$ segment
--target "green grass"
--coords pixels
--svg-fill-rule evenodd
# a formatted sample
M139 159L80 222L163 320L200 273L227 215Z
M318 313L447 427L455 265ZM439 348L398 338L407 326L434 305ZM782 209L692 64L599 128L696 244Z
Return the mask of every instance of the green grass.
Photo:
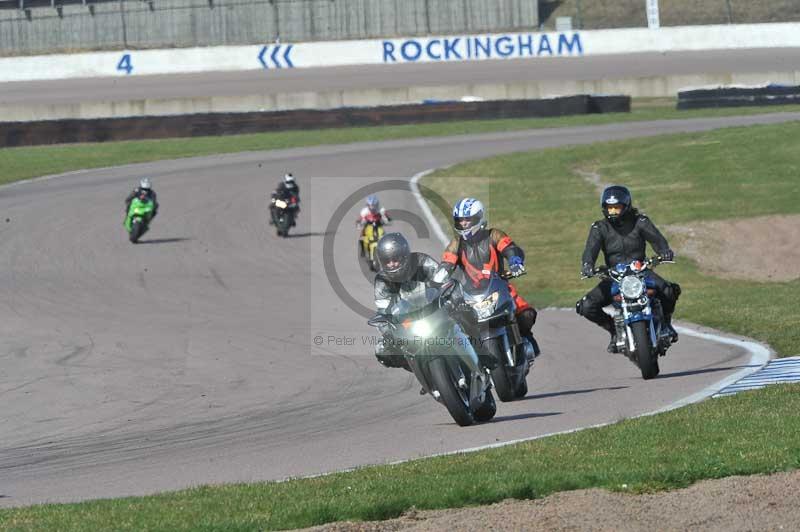
M454 122L431 124L281 132L215 137L184 138L68 145L25 147L0 149L0 184L28 178L77 170L188 157L249 151L260 151L321 145L493 132L637 121L743 115L800 110L796 105L766 108L718 109L690 111L676 111L674 99L650 99L634 103L632 112L602 115L586 115L557 118L517 119Z
M248 531L306 527L339 520L375 520L396 517L408 508L431 509L486 504L509 498L526 499L542 497L555 492L593 487L637 493L688 486L696 480L789 470L800 467L800 387L785 385L697 404L657 416L628 420L614 425L478 453L428 459L392 466L363 468L356 471L317 478L278 483L205 487L157 496L88 502L69 505L50 505L0 511L0 530L90 530L183 531Z
M677 135L514 154L457 165L422 181L449 201L473 195L486 200L491 225L505 229L527 250L529 275L520 279L519 288L539 306L570 306L595 284L578 280L580 259L590 224L600 217L598 190L578 172L596 173L603 182L624 183L631 188L635 203L659 225L775 214L800 214L800 152L787 140L800 136L800 121L781 125L724 129L704 133ZM800 309L795 302L800 298L800 281L782 283L736 282L703 275L693 262L680 257L677 266L662 266L659 273L684 287L675 317L756 338L772 345L782 356L800 353Z
M642 492L683 487L702 479L796 469L800 467L800 386L780 386L697 404L657 416L624 421L614 425L473 454L436 458L291 482L205 487L155 496L0 510L0 530L172 530L229 531L297 528L341 520L391 519L412 506L422 509L484 504L510 498L535 498L565 490L594 487ZM597 192L575 170L596 172L605 180L621 180L631 185L638 204L660 224L763 214L798 212L800 154L792 149L800 124L791 123L523 153L464 164L427 179L426 184L445 191L448 199L471 192L487 200L493 225L507 228L527 249L531 274L521 279L522 289L540 305L569 305L590 287L577 281L579 256L590 222L598 217ZM675 268L661 272L685 286L677 316L767 340L783 354L795 354L800 343L796 302L800 293L799 282L777 284L726 282L700 274L694 264L682 260ZM140 146L134 156L149 159L205 154L210 150L261 149L358 140L359 134L375 141L375 128L348 132L248 136L228 145L229 139L119 144ZM70 164L112 165L120 161L93 155L94 150L79 146L31 149L39 154L32 163L48 169L47 150L58 150ZM32 172L21 159L13 169L15 178L59 171ZM384 134L416 136L415 128L384 128ZM449 126L475 132L475 122ZM526 122L542 125L545 121L507 122L517 127ZM112 154L131 155L107 144ZM579 123L567 118L556 125ZM2 150L1 158L18 150ZM465 175L482 179L455 179Z

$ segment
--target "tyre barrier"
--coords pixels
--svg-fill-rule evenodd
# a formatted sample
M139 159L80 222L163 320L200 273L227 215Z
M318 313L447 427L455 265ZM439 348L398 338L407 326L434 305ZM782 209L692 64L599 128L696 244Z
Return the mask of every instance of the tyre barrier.
M448 102L369 107L349 107L326 110L296 110L238 113L210 113L168 116L153 116L88 119L69 119L23 122L0 122L0 147L9 147L54 144L227 135L292 130L426 123L466 120L559 116L630 111L631 96L609 96L577 95L547 99L507 100L468 102Z
M713 89L699 89L680 91L678 95L677 109L682 110L708 108L754 106L763 106L796 104L800 103L800 86L792 86L771 84L760 87L721 87Z

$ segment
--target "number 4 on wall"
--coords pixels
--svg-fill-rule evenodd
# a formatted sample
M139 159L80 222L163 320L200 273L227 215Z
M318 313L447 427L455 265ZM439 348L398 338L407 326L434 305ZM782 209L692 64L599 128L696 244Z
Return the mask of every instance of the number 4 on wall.
M117 71L125 71L127 75L131 74L133 67L131 58L131 54L124 54L121 58L117 66Z

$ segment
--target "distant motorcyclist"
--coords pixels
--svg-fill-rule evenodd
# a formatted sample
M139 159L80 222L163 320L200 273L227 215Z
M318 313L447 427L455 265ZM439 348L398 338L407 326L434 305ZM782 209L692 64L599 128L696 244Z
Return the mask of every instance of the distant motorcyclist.
M358 232L359 248L361 257L365 256L366 251L362 242L364 238L364 230L365 226L374 222L379 222L382 226L387 224L392 220L386 210L381 204L377 196L373 194L366 197L366 205L362 208L356 221L356 225Z
M674 254L666 239L647 216L633 207L631 193L625 186L614 185L605 188L601 195L601 208L604 218L593 223L590 229L582 259L581 275L588 278L593 275L596 260L600 251L604 254L606 266L613 269L617 264L646 259L646 243L650 243L656 253L664 261L670 262L674 260ZM576 312L608 331L611 336L608 352L616 352L616 337L613 319L602 308L612 303L611 287L613 283L609 280L603 280L576 303ZM677 283L670 283L651 271L648 276L655 282L656 296L660 301L664 316L664 325L675 343L678 339L678 335L671 323L677 299L682 291Z
M357 219L356 224L359 229L363 230L364 226L370 223L377 221L385 224L391 221L391 219L386 210L381 204L377 196L373 194L367 197L365 207L362 208Z
M437 262L427 254L418 252L411 252L409 243L401 233L386 233L378 243L376 253L381 268L374 279L374 297L378 314L388 314L397 298L401 297L401 292L409 293L430 283L439 266ZM401 351L390 345L386 345L382 338L376 345L375 356L381 364L387 367L401 367L411 371L406 360Z
M139 183L139 185L125 198L125 217L127 218L131 203L135 197L139 197L140 201L145 201L149 200L153 202L153 209L151 217L151 221L157 215L159 204L157 200L157 194L153 189L149 178L142 178Z
M504 232L495 228L488 228L483 203L474 198L463 198L455 204L452 215L455 231L459 236L453 238L443 252L441 268L447 275L451 275L458 267L462 268L466 278L477 286L492 273L504 270L504 262L508 262L508 269L515 277L525 273L524 261L525 257L523 250ZM532 328L536 320L537 312L517 291L513 285L509 282L509 291L515 302L517 321L521 334L530 340L537 355L539 350L538 345L532 334ZM436 281L441 281L442 277L438 275Z
M289 204L293 204L296 212L300 211L300 203L299 188L292 173L286 173L277 187L271 194L270 213L270 225L274 224L273 220L276 216L275 209L276 211L275 201L281 200ZM296 225L295 220L296 217L292 219L292 226ZM293 197L295 201L292 203Z

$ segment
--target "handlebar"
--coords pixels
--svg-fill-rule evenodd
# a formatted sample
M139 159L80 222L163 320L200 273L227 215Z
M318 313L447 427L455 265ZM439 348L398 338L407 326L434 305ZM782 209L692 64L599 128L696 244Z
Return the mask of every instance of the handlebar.
M525 270L516 275L510 271L506 271L498 272L498 275L501 279L506 280L512 279L516 277L520 277L527 274L527 271Z
M644 265L644 269L653 269L661 264L674 264L675 261L664 261L661 256L652 256L654 257L647 258L643 261ZM591 278L597 276L603 278L610 278L608 266L603 265L593 269L593 273L589 276L581 275L582 280Z

